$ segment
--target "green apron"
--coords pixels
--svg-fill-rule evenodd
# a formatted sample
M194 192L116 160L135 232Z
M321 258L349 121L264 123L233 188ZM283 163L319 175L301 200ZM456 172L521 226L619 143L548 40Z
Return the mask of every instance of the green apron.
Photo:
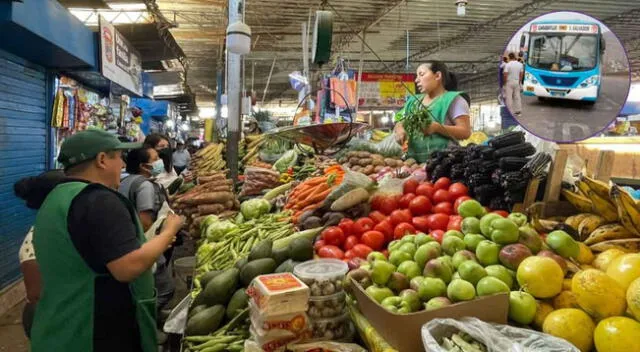
M428 136L423 135L415 136L409 136L407 157L415 159L419 163L426 162L431 152L447 148L452 141L450 138L436 133ZM443 125L446 125L446 117L450 107L455 98L459 96L462 92L447 92L437 97L431 102L427 108L431 113L435 121ZM401 121L405 115L422 108L421 103L424 98L423 93L415 96L411 96L407 101L404 107L395 116L395 121Z
M89 267L75 248L67 229L67 220L70 207L77 195L87 187L103 188L111 191L119 197L127 207L138 228L138 239L142 245L145 239L141 224L131 203L118 193L100 185L77 182L69 182L57 186L48 196L37 214L33 241L43 283L43 290L37 306L31 336L31 352L63 351L68 352L93 352L95 283L96 278L108 274L98 274ZM128 285L134 302L142 352L157 352L156 317L156 301L153 274L149 269Z

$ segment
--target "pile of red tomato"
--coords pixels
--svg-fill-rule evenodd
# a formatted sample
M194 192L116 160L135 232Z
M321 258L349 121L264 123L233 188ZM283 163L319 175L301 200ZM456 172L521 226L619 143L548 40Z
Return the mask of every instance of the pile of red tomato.
M315 246L317 255L323 258L334 258L348 260L356 258L365 259L370 252L377 251L387 254L386 248L390 242L408 235L420 232L429 234L440 243L446 230L460 230L462 217L458 215L456 210L461 203L472 198L468 196L468 189L463 183L451 183L450 179L444 177L439 179L435 183L427 182L419 182L414 179L409 179L403 183L403 194L397 195L375 195L371 200L371 212L368 217L360 218L356 220L344 219L336 226L329 227L323 231Z

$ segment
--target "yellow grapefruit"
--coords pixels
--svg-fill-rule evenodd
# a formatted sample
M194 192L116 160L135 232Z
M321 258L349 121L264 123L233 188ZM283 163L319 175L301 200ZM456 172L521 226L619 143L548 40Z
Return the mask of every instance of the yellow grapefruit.
M605 352L640 351L640 323L632 319L624 317L610 317L599 322L595 330L594 338L595 345L598 352Z
M583 352L590 352L593 346L593 336L595 325L592 319L584 311L577 309L560 309L552 312L548 315L543 324L543 331L548 334L567 340Z
M590 315L597 321L610 317L623 315L626 309L625 290L614 280L603 272L595 269L589 269L578 273L573 277L572 284L572 291L576 296L577 301L581 308Z
M558 310L559 309L570 308L581 309L577 301L575 293L571 291L563 291L553 299L553 305L554 309Z
M631 314L635 319L640 321L640 278L633 281L628 288L626 294L626 301Z
M609 264L616 258L627 253L619 249L609 249L597 255L592 264L596 268L603 271L606 271Z
M626 290L632 282L640 276L640 254L635 253L633 254L626 254L619 256L611 262L606 271L607 275L615 280Z
M562 291L564 275L561 267L556 261L547 257L533 256L525 259L518 267L516 276L519 284L527 292L537 298L547 298L554 297Z

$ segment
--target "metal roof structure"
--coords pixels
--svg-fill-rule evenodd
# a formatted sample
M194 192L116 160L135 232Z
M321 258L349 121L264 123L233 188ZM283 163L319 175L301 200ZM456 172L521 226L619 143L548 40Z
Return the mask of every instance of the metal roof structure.
M245 21L252 29L253 52L245 57L244 70L245 89L256 91L260 100L273 64L273 73L266 98L273 104L292 104L298 95L290 87L287 76L290 72L302 69L302 22L313 23L315 11L322 9L334 12L333 55L345 58L351 68L358 68L363 46L360 38L364 36L367 44L362 55L364 71L404 73L413 71L417 65L427 59L437 59L447 62L460 77L462 88L470 92L475 103L496 100L497 84L497 61L510 37L523 25L537 16L553 11L568 10L580 11L602 20L625 43L634 71L640 70L640 0L469 0L464 17L456 15L456 0L354 0L348 1L326 0L244 0ZM156 23L165 24L187 58L187 84L196 95L199 106L211 106L215 100L216 82L216 71L224 68L224 43L227 20L227 0L143 0ZM333 68L328 65L322 68L312 67L314 72Z

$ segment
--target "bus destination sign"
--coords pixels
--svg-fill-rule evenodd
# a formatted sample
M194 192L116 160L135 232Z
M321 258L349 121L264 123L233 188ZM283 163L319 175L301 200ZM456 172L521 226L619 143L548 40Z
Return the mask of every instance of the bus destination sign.
M531 24L531 33L541 33L560 32L569 33L592 34L598 34L598 26L589 24Z

